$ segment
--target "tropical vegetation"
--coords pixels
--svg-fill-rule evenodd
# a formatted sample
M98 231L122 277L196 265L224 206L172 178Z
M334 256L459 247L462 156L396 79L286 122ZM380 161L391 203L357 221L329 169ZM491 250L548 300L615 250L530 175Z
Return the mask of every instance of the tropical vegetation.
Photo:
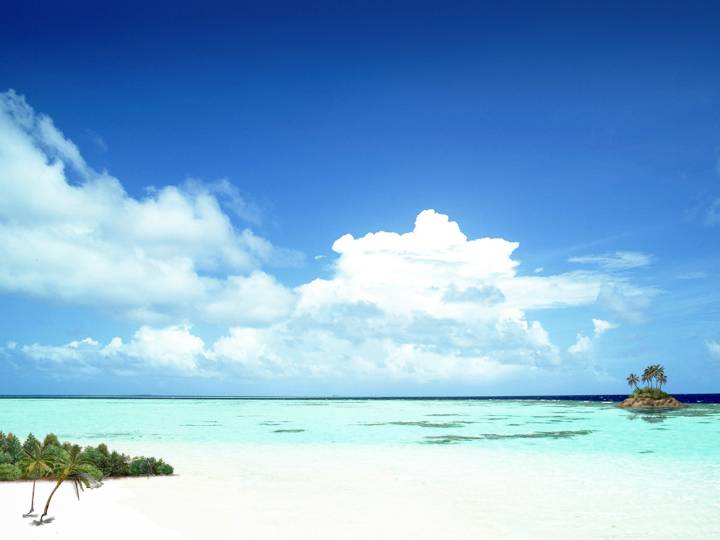
M626 380L629 386L634 387L633 396L638 397L644 397L652 399L662 399L670 396L661 389L668 381L663 365L655 364L645 368L645 369L640 377L634 373L629 374ZM646 385L642 387L637 386L641 381Z
M50 480L56 482L46 502L40 521L42 523L49 510L52 499L61 485L66 482L72 485L78 498L84 489L102 486L103 478L112 478L134 476L170 475L174 473L173 467L162 460L151 457L133 457L114 451L110 451L105 444L84 447L67 442L61 443L56 435L49 433L42 442L30 433L23 444L14 434L0 432L0 481L32 480L32 486L30 510L23 517L33 516L37 480Z

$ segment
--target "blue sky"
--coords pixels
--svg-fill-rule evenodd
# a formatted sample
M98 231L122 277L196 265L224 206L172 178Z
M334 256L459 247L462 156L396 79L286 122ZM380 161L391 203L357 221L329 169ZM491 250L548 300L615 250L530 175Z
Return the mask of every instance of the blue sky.
M509 394L622 392L626 373L656 361L664 364L674 391L717 392L720 379L720 243L720 39L715 22L720 14L712 2L621 3L237 3L226 6L164 4L107 6L7 3L0 44L0 255L0 393L404 394Z

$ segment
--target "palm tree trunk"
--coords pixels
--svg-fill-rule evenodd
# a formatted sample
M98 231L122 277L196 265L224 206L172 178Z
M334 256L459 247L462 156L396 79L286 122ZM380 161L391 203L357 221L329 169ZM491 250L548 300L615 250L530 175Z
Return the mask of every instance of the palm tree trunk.
M58 480L55 487L51 493L47 501L45 506L44 511L40 519L40 522L42 522L44 517L47 515L49 508L51 500L53 497L55 493L60 486L62 482L62 480Z
M36 481L37 480L33 479L33 484L31 502L31 507L29 511L24 516L24 517L28 516L33 513L34 509L34 497L35 493Z

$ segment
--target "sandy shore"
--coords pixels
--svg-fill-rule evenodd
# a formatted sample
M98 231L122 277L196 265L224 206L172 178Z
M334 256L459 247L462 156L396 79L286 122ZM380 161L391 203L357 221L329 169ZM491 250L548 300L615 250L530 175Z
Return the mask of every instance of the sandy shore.
M39 528L20 515L28 509L30 490L29 483L0 483L0 520L4 538L16 540L52 538L95 539L205 539L209 538L296 539L382 538L445 539L561 539L720 538L720 471L716 465L702 470L695 464L675 464L668 470L658 471L658 461L622 458L536 456L458 448L406 448L306 446L215 447L209 446L146 448L146 452L161 455L175 464L179 475L165 478L108 480L102 488L85 492L78 503L70 486L62 487L50 511L55 521ZM36 506L40 508L52 486L47 482L39 485ZM696 491L687 491L688 480L696 484ZM648 490L648 478L654 478L654 489Z

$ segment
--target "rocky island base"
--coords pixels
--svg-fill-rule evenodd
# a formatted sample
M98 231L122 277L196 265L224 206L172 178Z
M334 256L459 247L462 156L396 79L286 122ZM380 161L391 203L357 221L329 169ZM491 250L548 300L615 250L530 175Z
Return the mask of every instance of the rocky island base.
M649 397L640 397L630 396L620 403L619 402L618 407L625 408L659 409L670 408L683 408L688 406L671 396L657 399Z
M669 394L657 388L643 388L637 390L622 402L617 406L623 408L644 409L659 409L682 408L687 406Z

